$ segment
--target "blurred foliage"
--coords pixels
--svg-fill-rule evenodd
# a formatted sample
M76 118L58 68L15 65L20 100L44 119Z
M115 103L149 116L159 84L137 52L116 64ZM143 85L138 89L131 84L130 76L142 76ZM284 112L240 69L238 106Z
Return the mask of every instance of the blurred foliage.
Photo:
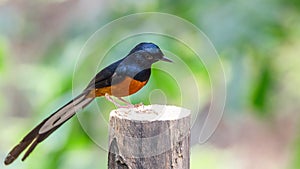
M300 42L300 0L264 0L242 1L237 0L223 1L195 0L181 1L177 0L157 1L64 1L31 1L27 2L15 1L0 1L0 123L1 130L0 135L0 157L4 157L6 153L26 132L43 118L64 104L86 85L98 70L125 55L134 40L123 41L123 48L113 48L109 54L108 46L119 35L107 33L104 41L96 42L87 55L88 59L82 58L79 65L76 59L87 39L97 30L109 22L128 14L153 11L169 13L183 18L192 23L206 34L216 48L224 65L227 81L227 99L225 119L231 119L230 124L235 124L236 117L245 118L252 116L275 128L277 118L286 114L296 125L300 119L298 114L300 97L299 86L299 58L298 53ZM99 104L103 114L94 114L92 107L82 111L82 119L91 122L84 127L84 131L76 119L71 120L40 146L35 151L24 163L19 162L6 168L52 168L106 168L106 152L98 148L89 137L90 132L95 135L106 135L106 128L95 130L100 115L107 123L109 112L114 107L104 99L97 99L95 104ZM146 104L153 100L158 103L166 102L166 97L169 104L177 104L181 102L179 87L169 75L159 70L154 70L150 82L144 90L144 94L140 93L130 97L133 103L143 102ZM188 48L176 42L160 41L164 48L181 57L195 75L202 78L196 81L201 84L201 105L205 106L210 100L210 81L208 73L203 64L195 60L195 54ZM197 147L192 150L191 168L220 168L233 163L239 163L238 157L228 150L207 147L203 150ZM292 160L287 159L287 166L296 169L300 167L299 158L300 150L299 131L295 126L294 132L290 131L287 124L281 126L288 133L294 133L291 137L296 139L286 143ZM100 54L106 54L101 65L97 59ZM153 89L160 89L165 92L164 96L158 91L151 93ZM105 144L106 136L98 139ZM190 90L190 84L186 84L185 88ZM232 125L234 131L240 126ZM149 35L149 40L158 40ZM133 29L136 25L130 25Z
M259 67L257 71L258 77L255 83L254 85L253 83L252 102L253 106L258 109L259 114L264 115L270 113L267 106L269 106L268 103L269 92L271 91L273 86L271 85L275 84L275 82L272 78L272 73L274 72L272 69L272 65L268 59L263 58L263 62L262 60L259 64L261 64L263 65Z
M300 139L298 135L298 138L296 138L294 149L295 149L292 160L291 159L291 164L289 168L292 169L298 169L300 166L300 158L299 160L300 154Z
M7 52L8 48L7 50L7 44L4 40L4 38L0 37L0 73L3 74L4 69L5 71L5 66L7 66L6 61L6 59L5 61L7 54L8 56Z

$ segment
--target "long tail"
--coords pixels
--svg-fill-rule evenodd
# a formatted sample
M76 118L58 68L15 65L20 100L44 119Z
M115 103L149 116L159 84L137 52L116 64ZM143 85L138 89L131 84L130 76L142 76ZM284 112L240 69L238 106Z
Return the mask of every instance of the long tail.
M80 109L81 109L88 105L94 98L86 97L87 96L87 92L83 92L83 93L79 95L51 115L45 119L25 136L20 143L13 148L6 157L5 161L3 162L7 165L10 164L29 146L30 146L28 150L26 152L22 159L22 161L24 161L37 145L44 140L52 133L69 119Z

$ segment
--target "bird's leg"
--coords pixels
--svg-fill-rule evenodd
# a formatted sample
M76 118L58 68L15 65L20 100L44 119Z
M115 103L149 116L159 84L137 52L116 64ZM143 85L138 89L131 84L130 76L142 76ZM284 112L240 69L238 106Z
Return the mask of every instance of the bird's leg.
M122 105L117 102L115 102L117 101L113 99L110 95L106 93L105 96L107 100L113 103L116 107L121 108L133 108L141 106L143 106L143 103L135 104L136 105L132 104L124 99L120 97L116 97L116 98L127 105L124 106Z
M106 93L105 96L106 99L114 104L116 107L120 108L123 106L121 105L114 100L110 95Z
M136 104L132 104L124 99L120 97L116 97L121 101L123 102L129 107L135 107L144 106L143 103Z
M117 97L118 99L127 105L131 105L132 107L132 104L121 97Z
M113 99L110 95L106 93L105 96L107 100L111 102L118 108L132 108L137 106L133 105L122 98L119 97L115 97L127 105L124 106L122 105L117 102L115 102L117 101Z
M135 105L134 105L127 101L121 97L117 97L117 99L118 99L122 102L126 104L127 105L122 107L124 108L133 108L137 106Z

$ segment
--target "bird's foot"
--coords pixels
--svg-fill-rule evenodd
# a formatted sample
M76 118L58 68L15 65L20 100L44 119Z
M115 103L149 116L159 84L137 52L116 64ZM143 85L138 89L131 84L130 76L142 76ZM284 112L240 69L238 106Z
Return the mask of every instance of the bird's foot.
M135 108L143 106L141 107L144 107L144 104L141 102L139 103L134 105Z

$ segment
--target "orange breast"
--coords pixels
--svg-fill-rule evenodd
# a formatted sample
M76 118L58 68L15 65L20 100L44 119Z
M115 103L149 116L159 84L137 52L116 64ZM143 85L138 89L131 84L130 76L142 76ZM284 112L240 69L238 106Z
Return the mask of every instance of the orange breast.
M135 93L141 89L142 87L146 85L147 81L141 82L132 78L128 77L127 77L120 83L116 84L112 86L96 89L89 94L90 97L95 97L104 96L107 92L107 94L112 95L118 97L122 97L130 95Z

